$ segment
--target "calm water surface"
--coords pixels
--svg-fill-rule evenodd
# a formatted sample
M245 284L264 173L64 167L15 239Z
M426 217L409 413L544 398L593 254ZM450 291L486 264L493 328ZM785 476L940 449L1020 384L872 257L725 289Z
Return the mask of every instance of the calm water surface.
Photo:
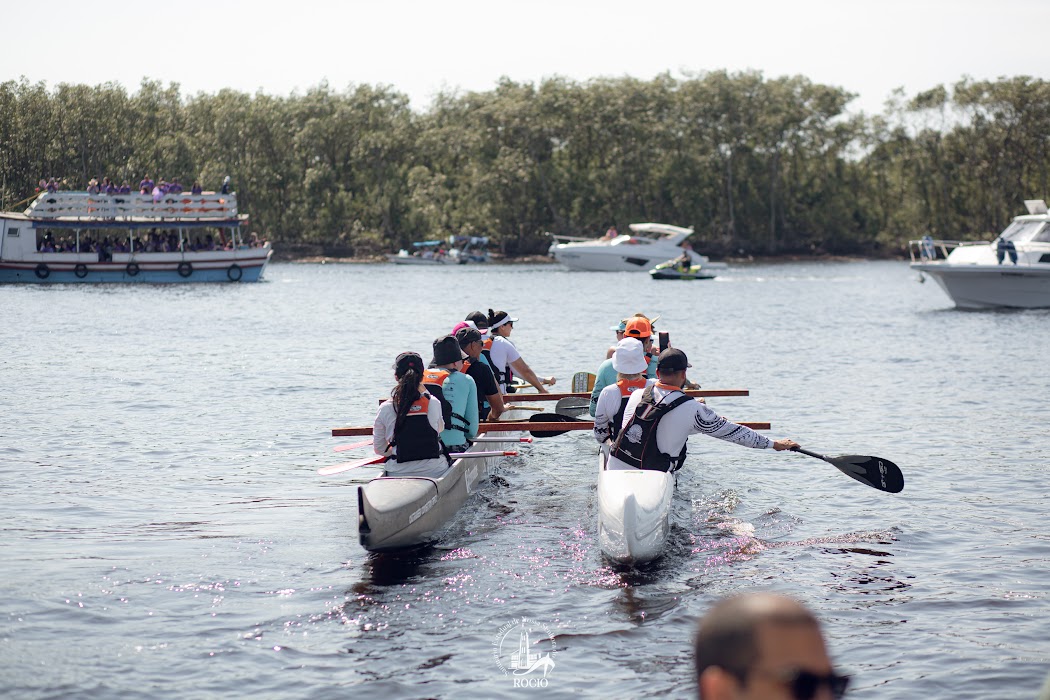
M856 679L850 698L1033 698L1050 669L1050 531L1046 479L1050 443L1044 411L1050 381L1039 360L1050 343L1050 312L957 312L937 286L921 284L903 262L741 265L713 282L654 282L643 274L570 273L552 266L445 269L273 264L261 285L0 287L0 557L0 696L22 698L207 697L343 698L359 691L390 698L625 696L693 697L689 642L697 618L720 596L758 587L799 596L824 619L833 656ZM606 567L597 548L594 444L586 433L541 440L503 464L436 546L401 557L370 556L357 545L355 482L375 472L319 477L315 469L339 461L331 427L372 422L378 397L390 391L392 358L405 349L421 352L471 309L507 309L520 319L512 337L534 369L567 382L573 371L596 369L613 337L608 327L632 311L647 311L692 358L692 377L710 388L750 388L750 397L710 400L729 418L773 421L773 437L792 437L816 452L874 454L896 461L906 474L906 490L895 497L864 487L817 460L694 437L677 492L671 550L656 566L636 572ZM554 636L555 664L546 689L517 689L495 662L502 627L529 617L536 637Z

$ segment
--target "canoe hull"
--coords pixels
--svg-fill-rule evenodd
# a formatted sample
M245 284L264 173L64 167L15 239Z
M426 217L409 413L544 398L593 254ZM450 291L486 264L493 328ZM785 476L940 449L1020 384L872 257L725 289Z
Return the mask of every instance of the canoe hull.
M650 470L610 470L606 468L607 455L604 447L599 456L598 496L599 504L599 543L603 555L613 563L627 565L643 564L655 560L663 554L669 534L671 502L675 484L674 477L669 473Z
M440 478L412 477L378 477L357 489L359 542L366 550L375 552L392 551L419 546L436 540L462 506L477 490L503 457L465 457L458 459ZM487 437L509 437L505 449L513 449L520 433L488 432ZM470 452L491 451L500 447L489 442L472 445ZM531 413L510 411L512 419L518 413L526 417Z

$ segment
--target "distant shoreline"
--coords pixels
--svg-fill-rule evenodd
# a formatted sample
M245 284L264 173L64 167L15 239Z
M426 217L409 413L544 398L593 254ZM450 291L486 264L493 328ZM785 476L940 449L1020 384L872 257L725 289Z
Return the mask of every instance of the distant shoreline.
M801 262L857 262L875 260L907 260L907 256L897 255L871 256L856 256L821 254L803 255L793 254L774 256L728 256L714 261L737 265ZM299 264L384 264L390 262L383 256L352 256L346 257L327 255L281 255L279 247L274 251L272 261ZM557 261L546 255L529 255L523 256L494 258L489 264L494 265L504 264L509 265L540 264L558 265Z

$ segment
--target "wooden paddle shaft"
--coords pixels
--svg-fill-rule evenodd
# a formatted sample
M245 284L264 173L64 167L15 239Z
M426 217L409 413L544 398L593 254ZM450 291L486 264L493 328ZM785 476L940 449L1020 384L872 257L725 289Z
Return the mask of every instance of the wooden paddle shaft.
M585 421L547 422L509 421L507 422L483 422L479 424L478 432L515 431L556 431L589 430L593 429L593 421ZM372 426L336 428L332 430L332 436L359 436L372 434ZM756 430L771 430L771 422L740 422L737 424Z
M556 401L567 398L590 398L590 393L529 393L525 394L512 394L504 395L503 399L505 403L544 401ZM682 393L692 397L716 397L749 396L749 389L702 389L700 390L687 390Z

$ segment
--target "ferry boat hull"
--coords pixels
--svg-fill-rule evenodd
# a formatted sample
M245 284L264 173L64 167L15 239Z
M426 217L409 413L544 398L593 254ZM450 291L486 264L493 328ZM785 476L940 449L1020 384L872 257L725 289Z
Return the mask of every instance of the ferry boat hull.
M260 255L203 259L193 258L192 254L172 260L146 261L152 254L144 254L132 260L119 261L120 256L114 254L114 261L105 263L80 261L16 262L0 261L0 283L70 284L75 283L134 283L161 284L195 282L258 282L272 253L268 245L264 248L256 249ZM98 260L96 256L85 256Z

